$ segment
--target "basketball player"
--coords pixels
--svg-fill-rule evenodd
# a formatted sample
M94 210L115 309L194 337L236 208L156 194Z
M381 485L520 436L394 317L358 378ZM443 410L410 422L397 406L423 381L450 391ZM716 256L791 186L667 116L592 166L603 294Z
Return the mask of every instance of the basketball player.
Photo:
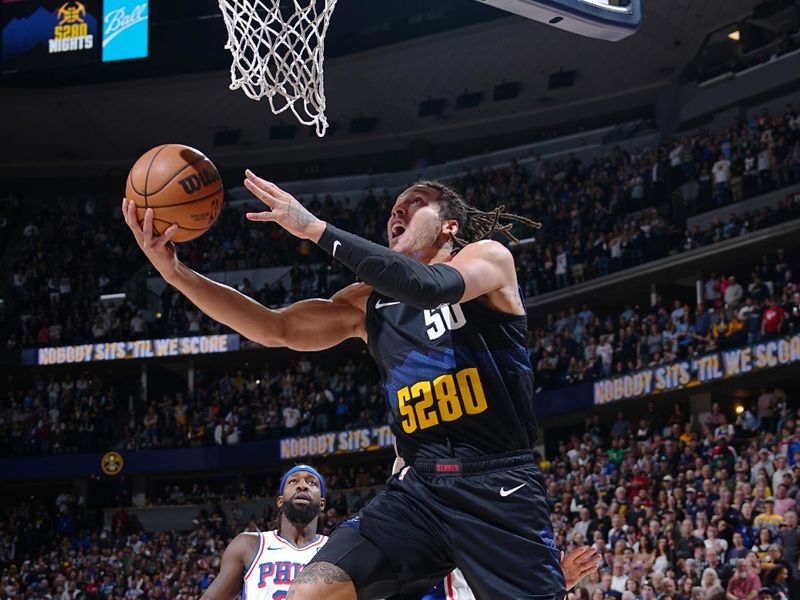
M327 541L328 537L317 534L318 518L325 505L325 484L321 475L313 468L307 465L299 465L290 469L282 478L276 501L279 511L277 529L265 532L243 532L236 536L227 547L222 557L219 574L202 596L201 600L233 600L241 593L242 600L281 600L285 598L292 580Z
M535 222L499 209L486 213L466 205L454 190L437 182L419 182L398 196L387 224L388 249L320 221L287 192L247 171L245 186L269 208L265 212L246 214L251 221L276 223L298 238L312 241L355 273L360 280L328 299L305 300L275 311L266 308L231 288L205 278L182 264L169 240L178 228L172 224L161 236L153 237L153 210L147 209L142 227L137 220L134 203L123 200L125 219L141 248L162 276L209 316L265 346L282 346L304 351L327 349L351 337L362 337L379 366L387 398L390 425L408 469L388 480L387 490L334 532L330 541L292 583L287 599L355 600L392 597L419 598L455 568L459 568L477 598L563 599L566 584L550 522L543 481L531 454L537 430L533 411L533 375L526 348L527 320L511 253L500 243L486 238L496 232L510 236L512 221L538 226Z
M325 484L321 474L308 465L296 465L282 477L276 500L279 511L277 530L265 532L242 532L233 539L223 554L218 575L202 596L200 600L233 600L241 593L242 600L283 600L293 579L328 540L327 536L317 535L319 515L325 506ZM422 600L473 600L474 596L461 573L456 569L424 596ZM588 561L580 563L576 560L579 549L573 551L561 561L569 587L571 578L576 582L596 568ZM395 462L393 473L402 469L402 458Z

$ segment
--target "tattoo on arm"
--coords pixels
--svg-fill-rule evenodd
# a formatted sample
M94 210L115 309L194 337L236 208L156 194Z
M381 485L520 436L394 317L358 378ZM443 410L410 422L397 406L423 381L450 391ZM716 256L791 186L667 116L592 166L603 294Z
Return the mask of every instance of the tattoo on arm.
M297 226L304 227L311 223L315 220L315 217L296 200L294 200L289 203L288 209L288 215Z
M352 581L346 572L337 566L326 562L316 562L308 565L301 570L299 574L293 581L292 588L296 585L302 584L309 585L321 584L328 585L335 583L347 582ZM291 588L286 600L292 599L293 593Z

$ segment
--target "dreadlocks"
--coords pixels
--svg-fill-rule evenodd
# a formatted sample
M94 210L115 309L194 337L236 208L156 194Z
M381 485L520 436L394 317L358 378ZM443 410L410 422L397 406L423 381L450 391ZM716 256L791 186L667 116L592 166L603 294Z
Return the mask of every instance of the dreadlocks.
M454 254L467 245L487 238L496 233L500 233L515 244L520 241L510 232L515 222L537 229L541 227L541 223L520 215L505 212L505 205L501 205L490 211L485 212L468 205L454 189L442 183L434 181L419 181L413 185L430 188L439 192L440 214L444 220L456 220L459 226L458 234L451 234Z

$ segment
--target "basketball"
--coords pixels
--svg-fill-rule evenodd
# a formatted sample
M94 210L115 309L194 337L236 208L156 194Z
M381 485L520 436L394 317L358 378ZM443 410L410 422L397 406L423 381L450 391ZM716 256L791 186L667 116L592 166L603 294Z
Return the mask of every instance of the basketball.
M151 149L138 159L128 175L126 186L126 197L135 202L138 220L143 221L147 207L154 210L153 230L155 235L159 235L174 223L180 227L171 239L175 242L185 242L199 237L213 225L219 214L223 200L223 185L218 171L212 162L201 152L188 146L177 144L165 144Z

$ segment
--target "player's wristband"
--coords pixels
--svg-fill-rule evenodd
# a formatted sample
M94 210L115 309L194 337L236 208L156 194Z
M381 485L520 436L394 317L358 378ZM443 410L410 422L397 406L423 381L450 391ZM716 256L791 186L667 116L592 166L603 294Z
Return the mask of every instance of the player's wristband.
M454 304L460 301L465 291L465 284L462 276L454 267L444 264L425 265L416 260L350 233L342 231L328 224L318 243L320 247L355 273L357 277L380 293L403 303L420 308L435 308L442 304Z

